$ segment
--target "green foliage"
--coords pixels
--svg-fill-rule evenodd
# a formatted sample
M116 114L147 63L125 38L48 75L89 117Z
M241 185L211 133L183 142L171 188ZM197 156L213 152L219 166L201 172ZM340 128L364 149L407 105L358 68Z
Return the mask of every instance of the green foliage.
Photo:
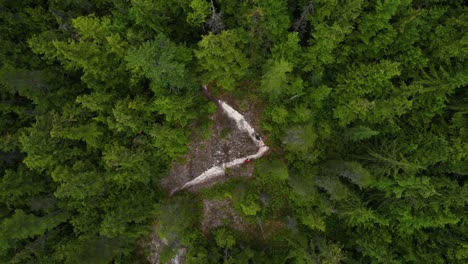
M210 14L211 8L210 3L204 0L194 0L190 3L190 7L191 7L193 11L187 15L187 22L195 26L198 26L206 21L207 16Z
M300 153L300 155L303 155L309 151L314 145L317 139L317 135L316 134L311 126L307 126L303 127L299 126L300 127L293 127L289 129L285 132L284 138L282 140L285 150L291 152Z
M467 13L464 1L431 1L409 0L391 1L265 0L243 1L226 0L26 1L2 1L0 16L0 217L0 263L138 263L143 261L141 246L152 230L168 241L161 260L169 260L181 245L187 248L186 263L466 263L468 259L466 217L468 161L467 58ZM216 97L232 103L250 119L270 149L268 155L250 163L255 168L253 178L239 178L194 194L181 192L170 198L160 188L160 180L167 175L172 163L185 157L191 140L209 139L216 103L208 103L199 90L200 85L209 85ZM205 198L229 199L238 214L241 229L235 231L226 223L201 231L201 200Z
M392 90L395 90L391 82L391 78L400 74L399 65L398 63L387 61L382 61L376 65L360 65L355 68L349 70L349 74L341 77L343 84L338 84L336 92L340 93L338 105L334 110L334 116L339 119L340 125L344 126L349 124L356 119L366 120L371 123L375 122L380 123L389 119L395 115L400 116L409 110L411 102L403 97L405 94L400 91L394 91L396 98L387 98L392 95ZM371 92L378 99L372 100L365 96Z
M227 30L218 35L211 34L203 36L202 40L198 43L199 49L194 52L199 62L199 67L203 70L202 81L205 85L215 81L217 85L227 90L232 90L238 85L236 85L244 76L248 67L248 61L246 57L242 52L243 40L238 32L230 30Z
M255 4L258 5L259 11L262 16L261 25L268 31L269 39L275 42L283 37L287 32L287 30L290 26L290 18L287 13L287 4L286 2L270 0L263 1L255 1Z
M300 219L302 223L303 224L312 230L315 230L325 232L326 230L325 217L318 212L316 211L314 212L310 212L304 215L301 215Z
M318 255L318 259L320 260L320 263L329 264L334 264L341 263L346 260L346 255L344 251L343 253L343 248L340 244L334 243L325 239L316 239L315 243L316 247L320 249L320 250L317 255Z
M348 180L352 183L357 185L361 188L369 187L374 181L374 179L369 171L365 168L359 163L354 161L329 161L323 165L322 169L325 174L330 175L337 175L343 178Z
M260 205L255 201L251 200L253 199L248 199L246 202L248 203L242 203L241 206L242 211L245 215L250 216L255 216L261 209Z
M15 244L20 240L28 238L32 238L43 234L47 231L66 221L69 216L67 213L59 212L55 212L45 216L41 217L26 213L18 208L10 218L7 218L2 221L0 227L0 233L3 235L0 239L0 255L4 255L10 248L14 248Z
M151 87L156 94L165 93L180 93L180 89L184 89L195 86L186 65L191 61L191 53L189 49L177 45L164 35L159 34L153 40L144 42L140 47L130 49L126 58L128 64L128 68L133 71L135 76L144 76L152 81Z
M235 245L236 241L236 240L232 232L229 230L225 228L221 228L215 231L215 239L216 243L219 247L226 248L230 249L231 248Z
M192 232L191 228L195 226L199 217L199 209L197 203L195 203L189 195L182 197L178 197L171 202L158 204L157 207L158 220L157 227L158 233L161 237L171 241L178 239L187 233Z
M0 199L1 203L11 208L18 207L31 204L31 201L28 201L27 197L33 197L47 191L47 177L41 177L41 175L36 174L28 169L24 166L19 166L16 170L6 169L0 181Z
M274 160L265 161L263 160L258 163L256 167L258 171L259 178L264 181L286 181L288 178L288 169L285 163L278 159L272 159Z
M363 126L357 126L349 128L344 132L344 135L345 139L352 141L359 141L363 140L368 139L379 134L379 132L371 129L371 128Z
M129 15L131 20L141 28L139 34L149 29L151 33L150 34L156 33L157 34L161 33L170 34L183 38L188 33L187 31L194 30L186 24L188 11L190 8L190 1L174 1L152 0L132 0L129 7L125 6Z
M121 254L123 254L122 249L125 242L119 239L110 239L106 237L100 237L96 236L94 237L87 237L80 241L70 242L62 247L57 257L60 261L64 261L66 263L80 263L84 261L95 264L103 263L107 263L111 261Z
M267 70L265 74L262 78L261 88L263 92L273 99L277 98L281 93L285 90L288 83L287 73L290 73L292 70L292 65L286 61L278 61L273 63Z

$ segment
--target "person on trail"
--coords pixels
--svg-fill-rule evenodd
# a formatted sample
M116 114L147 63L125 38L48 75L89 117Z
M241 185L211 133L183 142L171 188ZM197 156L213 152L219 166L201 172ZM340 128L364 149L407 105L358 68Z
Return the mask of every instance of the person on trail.
M254 134L253 134L256 139L256 140L260 141L261 139L260 135L259 134L255 132Z
M249 159L245 159L244 162L244 164L247 164L251 161Z

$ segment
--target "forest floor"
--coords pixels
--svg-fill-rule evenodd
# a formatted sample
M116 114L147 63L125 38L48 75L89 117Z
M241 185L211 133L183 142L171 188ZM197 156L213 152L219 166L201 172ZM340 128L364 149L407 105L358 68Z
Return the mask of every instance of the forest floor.
M172 193L186 187L190 191L197 191L201 188L207 187L212 185L216 182L222 182L232 177L239 176L251 176L253 172L253 167L251 163L243 164L242 161L248 157L255 159L261 157L269 149L264 144L262 139L256 139L253 135L256 131L256 123L254 122L256 115L255 109L249 104L243 104L249 106L242 114L230 107L232 103L237 110L242 104L228 98L223 98L223 100L230 100L229 105L223 101L218 101L218 107L216 113L211 117L212 123L209 133L209 138L203 139L198 136L193 136L184 160L178 161L174 163L169 175L161 180L161 186ZM198 182L192 180L206 173L206 180ZM208 173L210 169L218 169L221 175L213 175L216 173ZM211 98L213 101L218 99Z
M161 186L166 190L171 191L194 179L205 171L214 166L218 166L234 159L243 157L257 152L258 147L253 142L251 138L244 132L238 129L234 121L226 116L220 108L212 117L211 136L207 139L193 138L189 145L185 160L175 162L168 176L162 179ZM232 169L223 175L213 180L188 188L189 191L196 191L201 188L210 186L216 182L222 182L234 176L251 176L253 171L253 166L250 164L246 164Z

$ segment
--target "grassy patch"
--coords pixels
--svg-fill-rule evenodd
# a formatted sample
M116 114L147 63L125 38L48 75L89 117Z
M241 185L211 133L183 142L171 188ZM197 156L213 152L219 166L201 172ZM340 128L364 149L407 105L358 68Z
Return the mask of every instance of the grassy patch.
M220 135L221 139L225 139L232 131L232 128L226 127L228 128L223 128L221 131Z

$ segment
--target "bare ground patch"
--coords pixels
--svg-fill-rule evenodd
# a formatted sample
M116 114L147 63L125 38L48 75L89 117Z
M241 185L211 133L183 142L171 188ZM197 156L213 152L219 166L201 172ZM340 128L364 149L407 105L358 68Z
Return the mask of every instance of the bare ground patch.
M194 130L192 136L185 159L173 163L172 168L167 177L161 179L161 186L169 192L178 188L197 177L212 167L221 165L236 159L242 158L257 153L259 148L252 137L244 131L239 130L235 121L227 116L219 106L216 112L212 117L212 126L209 132L211 136L207 139L201 139L194 135L201 134ZM203 199L203 217L201 221L201 231L206 234L211 230L227 225L238 231L243 232L252 233L253 236L258 234L256 225L252 223L248 223L240 214L235 211L231 202L227 199L221 200L213 200ZM242 176L249 177L253 174L255 161L235 167L231 167L226 170L224 175L214 178L200 184L187 188L188 191L195 192L201 189L234 177ZM232 98L222 96L222 100L226 102L233 103L234 108L238 110L248 123L254 127L255 131L258 131L258 125L255 121L257 120L259 112L256 106L247 100L236 101ZM152 237L152 245L150 260L153 256L153 262L159 259L160 250L164 245L165 241L159 239L157 235ZM181 252L178 254L182 259L186 252L184 248L180 248Z
M226 116L219 108L212 118L213 122L211 130L211 136L208 140L192 139L186 155L186 160L181 162L175 162L168 176L161 180L161 186L166 190L170 191L180 186L193 179L211 167L219 165L234 159L243 157L257 152L257 147L249 136L237 128L235 122ZM234 176L251 176L253 170L251 165L241 165L240 167L230 170L230 172L211 181L198 186L189 188L190 191L196 191L203 187L211 186L214 182L224 181Z

